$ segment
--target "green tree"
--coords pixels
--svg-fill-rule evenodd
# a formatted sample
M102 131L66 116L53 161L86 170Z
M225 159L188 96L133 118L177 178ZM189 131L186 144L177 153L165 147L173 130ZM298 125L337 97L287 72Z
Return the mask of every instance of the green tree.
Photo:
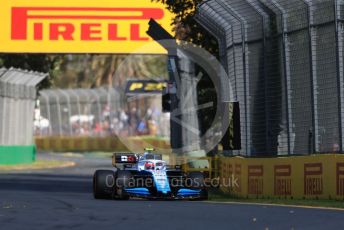
M175 17L172 23L174 29L175 35L177 39L193 43L202 47L209 51L213 55L218 57L218 44L216 39L201 26L195 21L196 7L204 0L151 0L165 4L166 8L175 15Z
M16 68L32 71L47 73L49 73L49 77L40 84L40 88L47 88L52 86L54 79L59 73L59 66L63 57L64 56L58 55L34 54L2 54L0 57L0 67L11 68L11 67Z
M39 54L2 54L0 57L0 67L11 68L10 67L33 71L49 73L49 77L40 85L40 89L49 88L92 88L106 85L123 86L128 78L166 78L167 73L166 66L167 59L160 55L107 55L85 54L81 55L77 54L63 55Z
M111 85L119 87L125 86L127 80L131 78L136 79L152 79L156 78L165 79L167 78L167 72L166 67L167 57L160 55L130 55L120 54L116 55L104 54L99 55L95 54L87 54L85 55L66 55L63 59L60 65L60 69L63 74L55 78L54 87L61 88L93 88L107 85Z

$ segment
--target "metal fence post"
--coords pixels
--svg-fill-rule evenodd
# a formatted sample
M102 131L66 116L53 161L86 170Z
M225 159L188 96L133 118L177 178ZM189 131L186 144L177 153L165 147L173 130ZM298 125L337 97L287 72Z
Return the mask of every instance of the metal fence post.
M63 90L60 89L59 92L66 98L68 110L68 116L70 119L71 115L71 107L70 98L67 92ZM71 125L69 119L68 122L68 126L69 134L71 137L73 133Z
M282 41L282 45L283 67L283 72L284 78L283 76L285 91L282 95L284 96L286 113L285 114L286 118L287 140L287 154L292 154L291 127L290 129L291 121L291 103L289 95L290 93L290 73L289 66L286 64L289 63L287 52L286 43L288 42L287 38L286 29L286 24L285 13L283 9L273 0L269 1L265 0L261 0L264 5L272 10L275 14L280 16L281 20L281 25Z
M336 47L336 52L337 74L338 97L339 96L338 108L339 130L339 150L342 154L344 150L344 122L343 124L344 118L344 91L343 87L344 85L343 81L344 75L343 73L344 69L343 61L344 63L343 54L344 54L343 43L344 42L343 35L344 30L343 29L343 17L344 16L339 13L341 12L338 4L341 3L343 8L343 2L339 0L334 0L335 19Z
M312 108L312 117L313 129L310 133L312 134L310 142L312 146L310 146L309 153L309 154L313 154L315 149L315 153L319 151L319 147L317 139L318 139L318 127L317 123L318 119L317 112L317 95L316 91L317 85L316 80L314 76L314 71L313 66L315 66L314 59L316 57L314 53L314 48L315 46L312 38L313 30L312 26L313 22L313 18L311 10L312 6L312 1L306 0L302 0L303 2L307 7L308 30L308 35L309 39L308 43L309 49L310 74L311 82L311 88L312 94L311 92Z

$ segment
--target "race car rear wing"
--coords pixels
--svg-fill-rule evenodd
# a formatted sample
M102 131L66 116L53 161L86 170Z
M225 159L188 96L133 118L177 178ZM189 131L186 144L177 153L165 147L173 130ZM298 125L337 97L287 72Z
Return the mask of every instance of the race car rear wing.
M122 168L122 169L127 167L129 168L138 163L139 157L137 154L133 153L114 153L112 157L112 164L113 166L118 168Z

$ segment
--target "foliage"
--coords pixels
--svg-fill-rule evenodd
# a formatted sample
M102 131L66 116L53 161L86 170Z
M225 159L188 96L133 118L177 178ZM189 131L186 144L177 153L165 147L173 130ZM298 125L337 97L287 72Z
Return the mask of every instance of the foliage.
M208 51L215 56L218 56L218 45L217 40L202 27L198 24L194 18L197 10L196 7L204 0L152 0L158 2L165 3L167 9L175 15L174 21L171 23L174 27L174 31L177 39L186 41L200 46L204 48Z
M66 55L61 64L60 68L64 75L57 77L53 85L58 88L92 88L107 85L112 85L118 87L122 87L125 83L127 79L134 78L144 79L146 78L151 79L158 78L165 79L167 74L166 65L167 60L166 57L159 55L120 55L122 54L114 55L103 55L90 54L86 55Z
M49 73L49 77L41 84L40 88L92 88L106 85L123 86L127 78L166 78L167 73L166 66L166 58L159 55L98 55L94 54L74 55L30 54L2 54L0 57L0 67L11 68L11 67L40 72Z
M0 54L0 67L11 68L11 67L33 71L49 73L50 77L43 82L40 87L43 88L51 87L53 83L54 78L59 74L59 66L63 57L64 56L58 55L34 54Z

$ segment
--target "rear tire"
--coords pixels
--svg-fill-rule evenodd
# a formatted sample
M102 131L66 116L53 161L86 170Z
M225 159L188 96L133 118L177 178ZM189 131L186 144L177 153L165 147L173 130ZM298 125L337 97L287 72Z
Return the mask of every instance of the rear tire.
M205 181L204 176L202 172L190 172L187 179L187 187L194 189L203 189L205 186Z
M119 170L117 171L116 184L116 188L115 186L116 194L116 199L123 200L127 200L130 198L128 194L125 192L125 188L129 187L131 182L133 181L133 177L131 173L128 171L123 170Z
M98 170L94 173L93 180L93 194L95 199L111 199L114 191L115 181L115 175L113 171L109 170Z
M200 194L200 198L194 199L195 200L208 200L208 190L206 189L204 175L202 172L191 172L190 174L189 172L188 179L189 180L188 187L191 189L199 189L201 190Z
M198 199L201 200L208 200L208 190L206 189L202 189L200 198Z

